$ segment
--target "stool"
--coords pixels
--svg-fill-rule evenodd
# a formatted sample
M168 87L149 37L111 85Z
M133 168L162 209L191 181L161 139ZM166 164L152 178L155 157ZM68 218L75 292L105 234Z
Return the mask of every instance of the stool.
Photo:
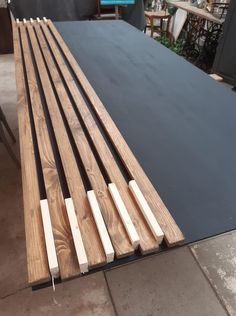
M153 37L154 30L158 31L161 35L164 34L168 37L170 33L169 32L169 27L171 16L167 11L163 10L159 11L155 11L157 12L149 11L145 11L145 16L150 22L151 33L151 37ZM154 20L160 20L160 26L155 26L154 24ZM166 20L167 20L167 25L165 31L163 28L163 21Z

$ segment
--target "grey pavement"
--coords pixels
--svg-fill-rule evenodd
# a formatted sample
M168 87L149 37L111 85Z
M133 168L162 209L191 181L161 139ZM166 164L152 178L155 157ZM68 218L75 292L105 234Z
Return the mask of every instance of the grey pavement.
M236 232L232 233L228 233L196 244L191 247L191 251L192 251L204 274L206 275L217 294L219 298L225 306L229 314L236 316Z
M199 267L189 250L187 246L176 250L172 250L167 253L143 260L140 262L108 272L106 276L118 315L133 315L140 316L144 315L167 316L183 316L187 315L196 316L205 316L212 315L216 316L227 315L217 298L209 283L204 276L199 270Z
M99 315L172 316L213 316L236 315L236 233L233 232L200 242L191 246L174 249L164 253L146 258L138 262L133 263L102 273L102 272L76 279L56 286L56 292L49 288L32 292L27 283L26 259L23 212L21 180L20 172L11 160L2 144L0 143L0 269L0 316L23 315L64 315L79 315L83 316L92 315ZM12 55L0 56L0 103L13 130L18 140L14 62ZM12 147L19 157L19 141Z

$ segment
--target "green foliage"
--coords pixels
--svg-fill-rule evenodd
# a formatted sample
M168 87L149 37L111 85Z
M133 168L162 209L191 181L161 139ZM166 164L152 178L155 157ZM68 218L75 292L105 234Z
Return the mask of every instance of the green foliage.
M157 41L168 48L174 52L179 55L181 55L184 43L183 40L177 40L176 42L172 41L170 41L170 39L165 36L159 36L161 37L156 37L155 40Z

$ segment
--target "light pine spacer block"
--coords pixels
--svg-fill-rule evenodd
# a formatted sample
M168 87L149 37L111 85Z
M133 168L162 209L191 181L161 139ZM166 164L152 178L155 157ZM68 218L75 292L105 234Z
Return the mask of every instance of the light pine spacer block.
M19 21L20 22L18 18L16 20L17 25L18 23L19 25Z
M88 272L88 261L87 257L82 238L80 230L78 224L78 222L72 198L66 198L65 201L66 208L72 234L75 248L79 265L81 273L85 273Z
M24 25L25 24L27 23L27 22L25 18L23 20Z
M115 204L120 216L125 228L127 232L132 245L134 248L135 249L137 248L140 242L140 240L136 230L134 226L124 203L116 186L114 183L110 183L109 185L108 183L108 188Z
M34 21L31 17L30 20L31 24L35 23L34 22Z
M147 202L135 180L131 180L129 183L129 187L137 203L153 234L159 244L161 243L164 237L164 234L153 213Z
M38 16L36 19L39 24L41 21Z
M114 259L114 250L104 221L98 202L94 191L92 190L87 192L88 199L93 215L98 231L103 246L107 261L107 263L112 262Z
M210 74L210 77L215 80L218 81L223 81L223 78L220 76L216 74Z
M45 17L43 17L43 20L46 24L47 22L47 18Z
M56 252L55 244L54 240L52 227L49 209L48 202L45 198L44 200L40 200L41 213L42 217L44 233L46 246L48 260L50 272L53 278L58 278L59 276L59 267Z

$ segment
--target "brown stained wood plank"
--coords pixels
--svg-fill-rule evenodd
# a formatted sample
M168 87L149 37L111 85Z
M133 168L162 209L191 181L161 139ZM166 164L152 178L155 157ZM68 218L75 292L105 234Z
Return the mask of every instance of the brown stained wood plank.
M124 202L129 212L129 214L134 224L140 238L140 248L143 253L151 252L158 249L158 243L154 237L140 211L132 198L126 182L109 148L104 139L81 94L69 70L68 69L58 48L45 23L42 23L42 28L54 55L63 75L68 88L71 94L80 114L94 144L109 177L111 182L115 183Z
M86 137L76 114L72 106L68 95L56 66L39 24L35 24L34 27L40 43L41 48L50 72L56 90L68 122L78 150L90 182L92 187L95 192L101 208L101 211L111 238L115 251L117 257L123 257L131 254L134 250L129 241L129 239L123 225L118 213L112 201L106 184Z
M90 101L92 106L111 141L114 145L127 170L132 178L136 181L154 214L165 235L165 240L169 246L182 243L184 240L184 236L159 195L137 160L107 111L105 107L90 84L82 70L73 56L59 33L51 21L47 20L46 22L61 48L73 70L77 78L84 90Z
M60 184L53 152L47 128L46 120L44 114L39 89L28 42L25 28L24 25L21 29L21 33L22 45L28 81L29 90L36 133L41 161L43 174L46 190L52 224L54 238L60 271L60 275L62 279L70 278L80 274L79 266L77 261L68 219L65 207L65 204Z
M45 282L50 279L44 236L40 207L40 199L34 153L34 149L32 141L32 136L30 124L30 120L28 110L28 104L24 80L24 75L20 45L20 40L16 23L13 23L14 54L16 69L16 80L18 100L18 117L20 140L21 163L22 171L23 198L24 202L24 214L26 243L27 259L28 277L28 282L31 284L36 284Z
M47 71L34 31L31 25L27 25L27 27L38 71L51 119L63 165L71 196L74 202L78 220L78 223L80 228L90 267L105 264L105 256L97 230L88 202L86 194L79 170L77 165L69 139L58 106L57 102Z

